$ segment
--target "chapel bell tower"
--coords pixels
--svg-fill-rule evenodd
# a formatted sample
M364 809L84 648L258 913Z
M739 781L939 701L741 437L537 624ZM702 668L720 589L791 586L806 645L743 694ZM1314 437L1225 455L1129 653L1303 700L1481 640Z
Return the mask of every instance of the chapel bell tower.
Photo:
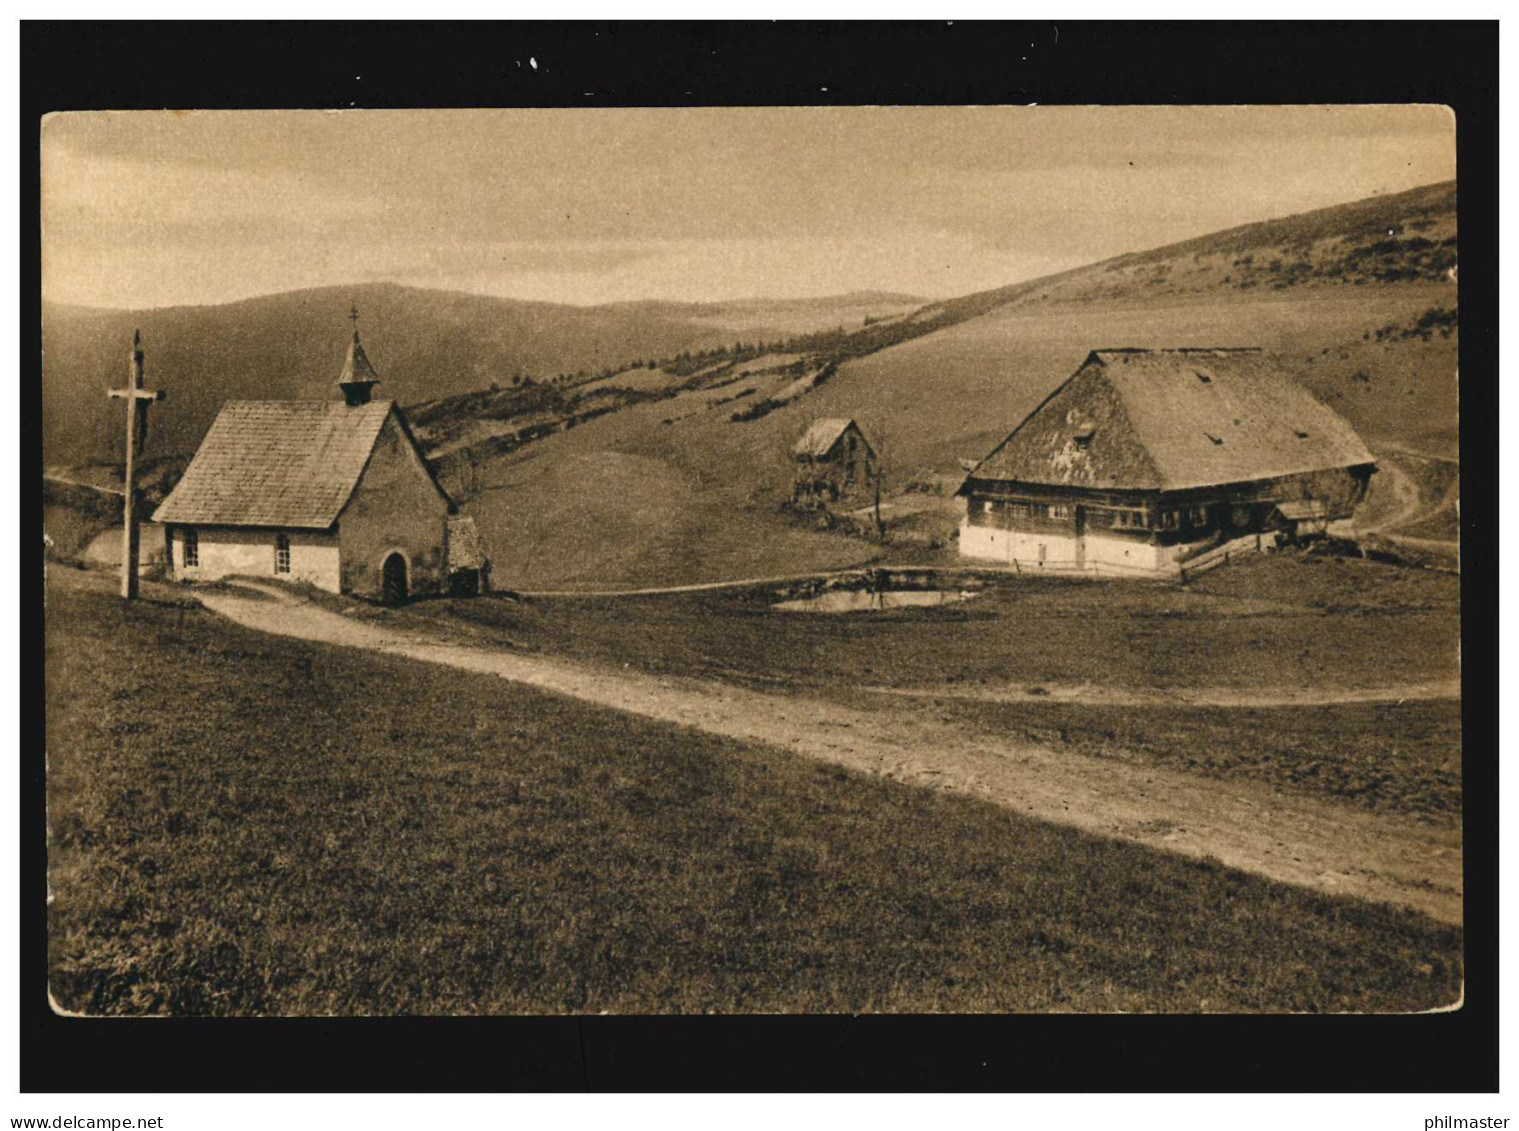
M360 406L370 402L373 386L381 380L368 359L360 340L357 328L358 311L355 305L348 316L354 324L353 336L338 383L349 406Z

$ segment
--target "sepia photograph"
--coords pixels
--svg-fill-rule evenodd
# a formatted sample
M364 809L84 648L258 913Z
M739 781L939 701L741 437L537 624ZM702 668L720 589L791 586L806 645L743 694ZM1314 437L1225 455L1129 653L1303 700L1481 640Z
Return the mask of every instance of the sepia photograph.
M47 1008L59 1019L652 1018L687 1016L1374 1014L1410 1020L1467 1009L1457 111L1441 103L602 105L54 110L34 121L40 208ZM551 60L506 51L500 67L530 78Z
M62 113L42 122L44 559L47 620L49 991L58 1012L133 1016L954 1011L1424 1011L1456 1007L1463 993L1455 120L1444 106L956 107Z

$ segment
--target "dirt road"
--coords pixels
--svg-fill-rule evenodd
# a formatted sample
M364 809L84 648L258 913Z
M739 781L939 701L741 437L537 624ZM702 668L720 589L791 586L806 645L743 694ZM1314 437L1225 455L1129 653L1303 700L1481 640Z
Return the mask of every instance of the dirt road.
M1384 480L1375 486L1380 489L1381 498L1364 509L1372 513L1358 515L1355 525L1358 534L1381 533L1413 521L1421 511L1420 495L1417 485L1404 469L1392 460L1384 460L1377 467Z
M1384 459L1379 465L1380 474L1384 475L1386 495L1381 506L1372 508L1373 514L1365 523L1358 521L1356 527L1358 534L1376 534L1393 541L1426 548L1447 549L1457 546L1454 540L1422 538L1395 533L1400 529L1434 517L1459 505L1459 479L1452 483L1437 502L1425 505L1418 485L1410 474L1393 459ZM1416 459L1453 464L1458 462L1444 457L1428 455L1403 448L1393 447L1394 451Z
M539 656L453 644L358 621L301 600L276 586L248 585L273 600L211 592L199 594L205 606L251 629L413 658L498 677L605 706L739 740L769 744L809 757L922 785L974 795L1036 818L1197 857L1213 857L1227 865L1309 888L1413 907L1447 923L1461 920L1461 838L1459 829L1434 827L1277 793L1263 785L1220 781L1045 749L949 724L921 703L894 709L885 695L882 710L865 712L805 697L761 693L707 682L588 667Z
M1324 690L1308 687L1267 688L1251 691L1229 688L1198 688L1183 690L1137 690L1087 684L1071 685L1050 684L1037 687L977 688L946 687L912 688L875 687L867 689L879 693L921 699L961 699L1007 703L1075 703L1108 706L1179 706L1239 708L1304 707L1367 703L1387 703L1460 698L1461 690L1459 679L1369 688Z

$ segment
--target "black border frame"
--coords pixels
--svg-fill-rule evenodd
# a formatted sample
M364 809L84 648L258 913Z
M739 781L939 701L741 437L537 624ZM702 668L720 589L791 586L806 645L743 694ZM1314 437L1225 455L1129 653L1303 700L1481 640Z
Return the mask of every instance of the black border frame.
M1497 372L1497 23L741 23L737 24L71 23L22 22L21 187L22 325L41 325L36 130L43 114L64 109L135 108L888 104L1446 103L1457 113L1462 243L1461 359L1473 406L1460 423L1466 457L1463 590L1464 704L1494 704L1496 663L1486 663L1495 592L1495 450L1485 398ZM630 1090L1456 1092L1497 1090L1497 760L1488 742L1465 769L1467 993L1460 1011L1411 1017L856 1017L377 1019L78 1019L56 1016L46 1003L43 753L25 738L42 730L42 694L27 694L21 723L21 1088L31 1092L275 1091L285 1092ZM35 364L34 341L21 339L21 372ZM1465 735L1489 733L1463 710ZM32 429L22 460L41 455Z

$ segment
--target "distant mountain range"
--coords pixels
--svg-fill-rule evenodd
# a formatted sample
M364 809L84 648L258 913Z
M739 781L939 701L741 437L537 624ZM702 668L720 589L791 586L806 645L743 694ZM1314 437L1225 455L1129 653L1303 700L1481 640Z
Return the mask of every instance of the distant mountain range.
M731 342L736 338L770 340L823 328L862 326L864 318L899 313L922 302L911 296L869 293L832 298L701 303L636 302L587 307L523 301L381 283L294 291L221 305L125 311L46 303L43 312L43 435L45 464L120 459L119 403L106 399L105 388L122 380L134 329L143 332L148 385L166 390L169 399L153 414L148 455L160 456L193 451L222 403L231 398L331 398L351 330L345 316L356 303L367 352L384 378L378 394L408 404L513 381L519 375L549 380L560 373L594 373L630 362Z

